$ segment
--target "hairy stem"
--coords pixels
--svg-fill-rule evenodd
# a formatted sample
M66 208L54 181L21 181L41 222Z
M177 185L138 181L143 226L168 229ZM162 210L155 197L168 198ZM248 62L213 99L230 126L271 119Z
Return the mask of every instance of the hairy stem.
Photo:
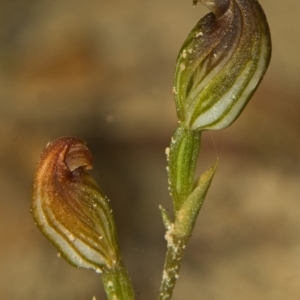
M179 125L172 138L168 156L169 166L169 170L168 174L169 178L170 192L173 199L175 222L173 223L170 221L165 222L166 228L167 229L165 237L167 241L167 250L160 291L158 299L163 300L171 299L177 278L184 252L188 239L191 234L192 229L191 227L189 231L177 230L182 227L180 225L184 220L180 216L182 215L181 210L186 200L193 190L195 172L198 155L200 147L200 134L187 129ZM167 213L161 208L164 219L168 218ZM195 223L192 221L192 228Z
M185 246L186 248L187 239L181 238L177 236L174 230L174 225L167 231L166 236L167 243L167 251L165 259L165 263L164 267L163 276L160 289L158 300L167 300L172 299L174 288L177 280L179 276L179 271L182 259L183 259L184 252Z
M179 126L171 140L171 145L169 151L169 182L171 195L173 199L174 213L174 222L172 222L166 210L160 207L164 224L166 228L165 238L167 241L167 250L164 267L161 285L158 300L167 300L172 299L172 297L176 282L179 276L179 271L181 263L187 243L192 234L199 212L201 208L210 185L218 163L216 163L202 174L196 182L194 180L197 160L200 147L200 134Z

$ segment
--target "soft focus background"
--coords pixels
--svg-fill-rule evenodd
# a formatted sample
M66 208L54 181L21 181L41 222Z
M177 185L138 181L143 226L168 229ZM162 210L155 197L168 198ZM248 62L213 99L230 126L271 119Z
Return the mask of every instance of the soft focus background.
M161 276L165 250L164 230L158 208L159 203L171 209L167 186L166 164L164 151L176 126L176 118L172 90L175 59L183 41L200 17L209 11L200 5L193 9L190 0L113 0L84 0L18 1L0 0L0 246L0 287L1 299L16 300L80 300L105 299L99 275L90 270L77 270L66 263L35 226L30 213L30 199L32 178L36 163L46 143L63 135L77 136L85 140L93 153L95 161L93 174L111 200L116 217L124 259L132 276L138 300L156 299ZM300 102L300 47L299 18L300 2L296 0L281 1L261 0L270 24L273 40L273 56L270 68L257 92L238 121L225 131L204 133L199 165L199 172L208 167L219 157L219 167L186 253L174 299L229 300L292 300L300 298Z

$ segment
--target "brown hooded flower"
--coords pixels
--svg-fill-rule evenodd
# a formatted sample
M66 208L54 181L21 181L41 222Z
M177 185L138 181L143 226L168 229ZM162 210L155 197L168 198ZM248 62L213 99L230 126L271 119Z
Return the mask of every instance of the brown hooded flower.
M32 213L37 225L46 236L57 248L64 257L73 265L84 268L92 268L99 272L105 268L111 268L119 261L120 257L117 241L117 235L111 208L107 199L87 170L92 168L92 156L84 141L77 138L69 137L62 137L47 145L39 161L34 178L32 201Z

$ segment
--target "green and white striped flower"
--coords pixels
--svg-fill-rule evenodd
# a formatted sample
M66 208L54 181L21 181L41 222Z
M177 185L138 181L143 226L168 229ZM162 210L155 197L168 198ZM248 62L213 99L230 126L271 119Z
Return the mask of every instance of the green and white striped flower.
M271 42L268 24L262 8L256 0L217 0L213 1L203 0L198 0L209 8L212 12L201 19L191 32L180 50L176 66L174 91L179 121L185 128L198 131L207 129L216 130L225 128L235 121L257 88L267 69L271 54Z
M38 164L34 179L32 202L32 212L37 225L46 236L56 247L63 256L72 264L77 267L95 269L98 273L115 268L119 264L120 256L117 240L117 234L111 208L108 201L96 183L86 170L92 168L92 155L82 140L71 137L63 137L49 144L45 149Z

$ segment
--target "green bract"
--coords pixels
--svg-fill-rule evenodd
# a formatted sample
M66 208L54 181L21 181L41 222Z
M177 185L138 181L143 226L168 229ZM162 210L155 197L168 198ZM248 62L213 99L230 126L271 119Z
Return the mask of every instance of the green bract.
M263 11L259 4L256 0L223 0L215 1L199 0L213 12L201 19L188 36L181 49L177 60L174 91L179 121L185 128L198 131L208 129L217 130L229 126L239 115L253 94L265 73L269 63L271 54L271 44L269 28Z

